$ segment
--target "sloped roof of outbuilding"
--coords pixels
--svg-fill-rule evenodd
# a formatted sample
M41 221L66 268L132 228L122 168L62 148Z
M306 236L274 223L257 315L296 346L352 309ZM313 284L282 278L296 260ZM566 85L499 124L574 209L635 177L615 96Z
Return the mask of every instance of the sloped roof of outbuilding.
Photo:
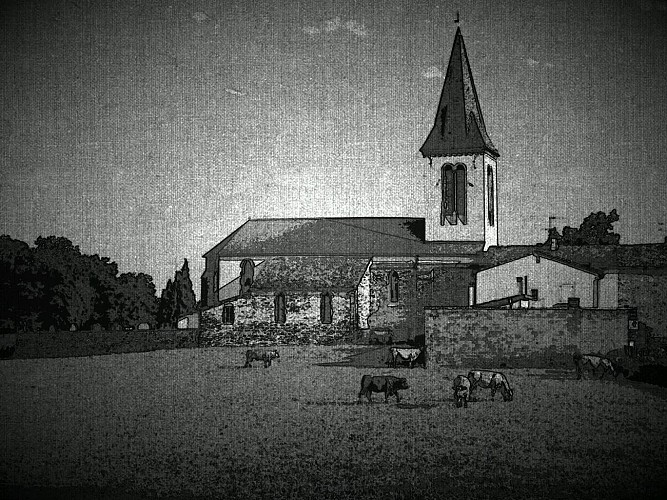
M482 267L490 267L505 263L531 254L536 252L546 257L550 257L565 263L572 263L596 271L609 272L618 271L667 269L667 245L662 243L655 243L651 244L615 245L591 245L569 246L561 245L558 249L553 251L546 245L492 247L480 254L479 259Z
M219 257L306 256L395 256L472 255L483 249L484 241L462 242L424 242L425 228L425 220L421 218L368 218L321 218L277 219L251 219L206 253L204 257L215 255Z

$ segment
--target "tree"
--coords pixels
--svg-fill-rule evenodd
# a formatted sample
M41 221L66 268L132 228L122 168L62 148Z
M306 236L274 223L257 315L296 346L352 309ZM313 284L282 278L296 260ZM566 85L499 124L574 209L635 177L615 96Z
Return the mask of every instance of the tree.
M150 325L155 325L158 306L158 299L156 295L155 285L151 276L143 273L122 273L116 281L116 286L114 291L112 303L117 313L115 320L117 324L123 327L135 327L141 323L146 323Z
M196 299L189 273L189 267L187 259L185 259L182 268L175 273L174 280L169 279L165 287L162 291L159 303L158 316L158 322L162 327L172 328L176 326L179 318L185 315L197 311L197 306Z
M36 330L41 329L43 323L53 324L53 319L64 315L64 310L48 293L59 281L59 275L36 261L32 251L26 243L12 238L3 234L0 238L0 305L0 329L15 330Z
M619 220L619 216L614 208L608 215L604 212L600 211L596 213L592 213L584 219L578 230L569 226L564 227L561 235L556 228L550 228L548 237L545 244L550 244L552 239L556 239L558 243L566 246L587 245L617 245L620 241L620 235L613 232L613 223Z

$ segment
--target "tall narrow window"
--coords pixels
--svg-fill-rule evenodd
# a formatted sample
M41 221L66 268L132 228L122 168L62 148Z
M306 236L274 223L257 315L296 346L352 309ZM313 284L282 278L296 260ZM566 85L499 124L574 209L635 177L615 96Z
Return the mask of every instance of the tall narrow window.
M254 278L254 271L255 267L254 262L250 259L243 259L240 264L240 269L241 269L239 278L240 288L240 293L241 295L245 294L250 291Z
M332 321L332 297L331 293L327 291L322 293L320 297L320 319L321 323L326 324L330 324Z
M286 321L285 295L281 292L276 295L274 301L274 318L276 323L284 324Z
M206 277L202 277L201 280L201 288L200 292L201 302L204 306L208 306L208 278Z
M223 324L233 324L235 319L234 305L232 304L227 304L223 306L222 313L222 320Z
M397 271L391 271L389 274L389 294L390 302L398 302L399 296L399 277Z
M488 198L487 202L488 208L488 222L490 226L494 226L495 220L495 206L494 199L495 201L494 184L493 171L490 165L487 169L487 190Z
M466 169L464 165L457 165L455 172L455 198L456 204L455 211L462 224L467 224L467 180Z
M467 224L467 177L465 165L459 164L455 166L447 164L442 167L441 176L441 192L442 196L441 215L441 225L444 225L446 219L450 224L456 224L459 219L463 224Z

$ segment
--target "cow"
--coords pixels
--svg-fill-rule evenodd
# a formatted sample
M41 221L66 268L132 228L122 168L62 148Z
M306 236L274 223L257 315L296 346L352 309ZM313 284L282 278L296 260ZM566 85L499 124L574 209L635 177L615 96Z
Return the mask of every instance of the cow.
M603 378L607 372L611 373L616 378L622 371L626 377L629 371L624 369L621 366L613 362L607 358L591 354L584 355L577 353L573 354L573 359L575 366L578 380L582 379L583 371L585 370L589 370L596 376L598 368L602 367L602 372L599 379Z
M471 385L469 378L463 375L458 375L454 380L452 388L454 392L454 398L456 405L459 409L462 406L467 408L470 395Z
M362 403L362 397L366 396L369 402L372 402L372 392L384 392L385 396L385 404L390 396L395 395L397 403L400 402L398 390L408 389L409 387L406 378L401 378L393 376L380 376L364 375L361 380L361 389L358 395L358 403Z
M272 360L275 359L281 360L278 351L274 349L270 350L246 350L246 361L244 367L251 367L251 361L263 361L265 368L271 366Z
M502 396L504 401L513 401L513 392L507 379L503 373L487 370L473 370L468 373L468 378L471 383L470 394L478 387L491 389L491 397L493 399L497 390L500 390Z
M425 347L423 346L419 348L401 348L391 347L389 351L391 358L392 367L396 368L398 359L400 359L408 362L409 368L413 368L414 365L419 357L423 355ZM421 363L423 368L425 368L425 361L422 357Z

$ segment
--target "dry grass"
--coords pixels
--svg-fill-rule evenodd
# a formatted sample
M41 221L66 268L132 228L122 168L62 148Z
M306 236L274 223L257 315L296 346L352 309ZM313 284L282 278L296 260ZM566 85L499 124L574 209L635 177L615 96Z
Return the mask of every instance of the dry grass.
M245 498L568 498L587 494L593 498L656 497L667 487L667 434L667 389L624 381L575 380L574 371L523 369L505 371L516 392L514 402L491 401L488 391L466 409L454 407L450 381L462 370L365 368L339 365L352 350L334 347L282 347L282 360L269 368L242 369L244 348L213 348L60 359L13 360L0 362L0 425L3 433L0 449L0 483L15 485L69 486L98 496L126 491L139 495ZM383 395L376 394L374 405L355 403L362 374L399 374L408 378L411 388L403 393L401 404L382 404Z

